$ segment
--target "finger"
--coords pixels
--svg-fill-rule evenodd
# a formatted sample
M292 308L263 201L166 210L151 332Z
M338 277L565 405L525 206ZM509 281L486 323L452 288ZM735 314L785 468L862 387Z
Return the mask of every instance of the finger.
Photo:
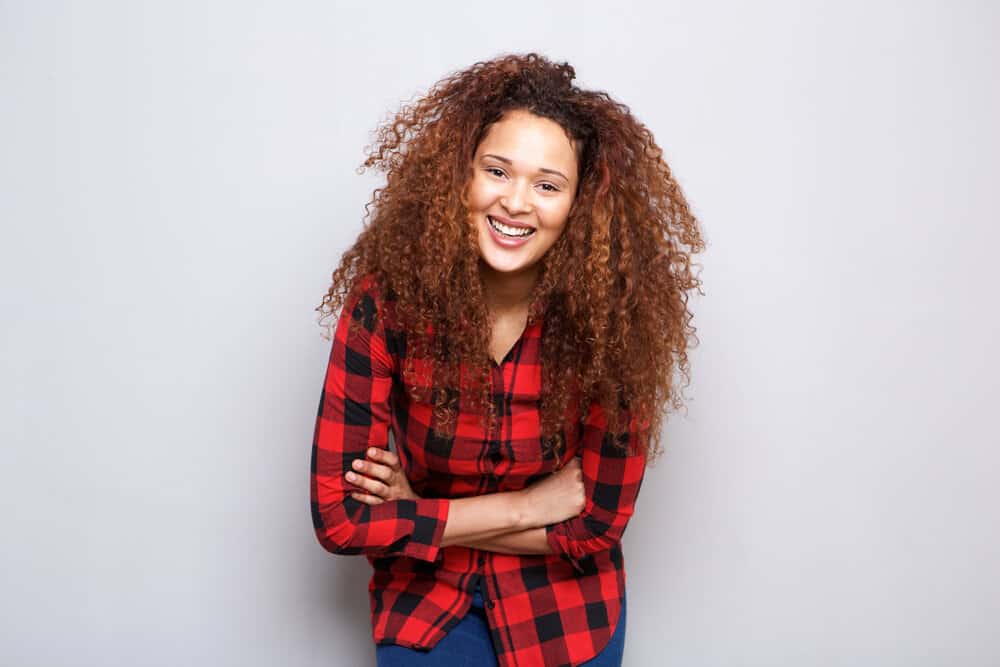
M352 463L352 466L356 472L360 473L369 477L383 481L388 481L393 473L392 469L386 466L376 463L359 459L355 459Z
M365 491L380 497L386 497L389 487L380 481L371 479L349 470L345 475L348 481L359 487Z
M369 458L384 464L392 468L397 468L399 464L399 460L397 455L391 451L378 448L369 448L367 453Z
M381 498L369 494L358 492L351 492L350 495L357 500L365 503L371 505L375 505L380 504L385 501Z

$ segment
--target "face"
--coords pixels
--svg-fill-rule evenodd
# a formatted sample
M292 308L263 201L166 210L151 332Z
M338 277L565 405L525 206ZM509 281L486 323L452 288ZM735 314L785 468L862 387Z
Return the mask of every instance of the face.
M478 146L473 161L468 196L473 221L477 227L480 256L488 269L507 276L535 271L540 260L563 232L572 205L577 184L577 158L572 141L557 122L520 110L514 110L507 113L490 127Z

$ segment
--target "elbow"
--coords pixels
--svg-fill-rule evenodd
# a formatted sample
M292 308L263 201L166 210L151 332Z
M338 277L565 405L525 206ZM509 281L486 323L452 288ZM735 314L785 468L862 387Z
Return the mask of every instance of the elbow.
M311 505L313 526L316 537L321 546L331 553L341 555L353 555L361 553L361 549L357 548L355 539L356 527L350 518L349 514L343 511L342 505L321 507L317 502L313 501Z
M553 552L567 557L574 560L585 558L592 554L609 550L619 545L624 529L624 525L603 523L589 515L585 515L547 528L548 540Z
M608 550L619 544L624 530L624 525L617 525L605 523L596 519L592 516L583 516L582 521L584 530L574 542L581 555L590 554Z

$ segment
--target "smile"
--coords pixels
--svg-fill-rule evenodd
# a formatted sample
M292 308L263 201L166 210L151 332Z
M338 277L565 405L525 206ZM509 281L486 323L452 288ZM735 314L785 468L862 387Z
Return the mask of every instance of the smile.
M532 235L537 230L529 227L516 227L504 224L498 221L491 216L487 215L486 218L491 228L498 233L510 238L523 238Z

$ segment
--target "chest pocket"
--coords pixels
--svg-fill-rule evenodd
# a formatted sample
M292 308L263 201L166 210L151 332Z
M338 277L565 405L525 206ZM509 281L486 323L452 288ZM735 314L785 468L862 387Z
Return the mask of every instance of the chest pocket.
M541 420L540 401L535 399L533 409L520 412L515 409L511 409L511 444L516 462L541 464L545 470L560 468L572 457L578 454L579 445L583 426L577 421L567 418L556 442L549 445L549 451L545 451L541 438Z
M509 428L509 432L503 433L504 439L508 440L515 464L541 461L543 457L543 450L540 435L540 415L536 410L521 412L514 410L503 427L504 431Z
M578 437L576 430L570 425L565 425L556 442L549 445L548 452L543 445L541 437L541 415L539 401L535 400L530 409L518 410L516 404L512 408L508 424L510 444L514 460L513 470L530 474L540 472L551 472L559 468L575 454Z

